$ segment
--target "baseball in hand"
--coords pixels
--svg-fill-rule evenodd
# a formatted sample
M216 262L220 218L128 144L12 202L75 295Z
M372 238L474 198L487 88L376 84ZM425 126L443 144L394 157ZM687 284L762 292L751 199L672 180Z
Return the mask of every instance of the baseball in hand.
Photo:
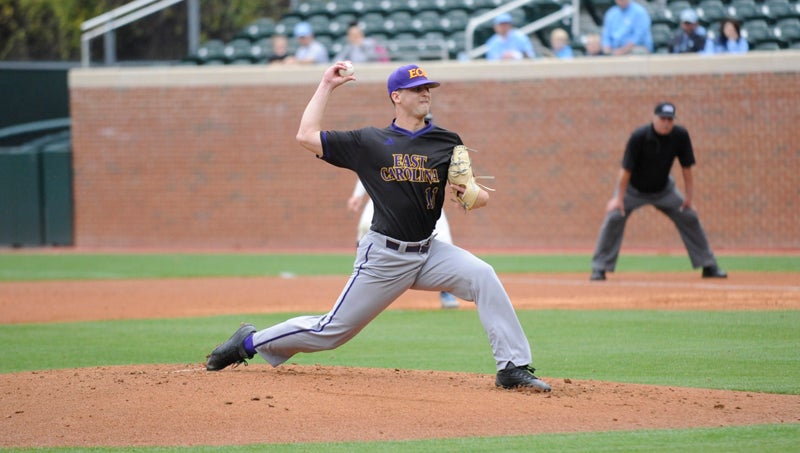
M338 71L340 76L345 77L353 75L355 70L353 65L351 62L347 61L346 63L345 61L345 68Z

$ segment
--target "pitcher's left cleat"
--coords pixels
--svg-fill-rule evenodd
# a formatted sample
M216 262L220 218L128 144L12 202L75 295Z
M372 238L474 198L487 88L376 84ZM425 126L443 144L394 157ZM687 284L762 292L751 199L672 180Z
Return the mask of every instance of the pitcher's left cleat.
M216 371L221 370L232 364L237 365L243 363L247 365L246 360L254 357L245 351L244 340L257 331L252 324L243 324L227 341L215 348L207 358L206 367L208 371Z

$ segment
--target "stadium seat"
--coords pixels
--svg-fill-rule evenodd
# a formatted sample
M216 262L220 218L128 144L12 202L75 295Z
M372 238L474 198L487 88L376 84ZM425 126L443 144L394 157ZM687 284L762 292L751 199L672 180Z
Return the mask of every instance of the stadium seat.
M255 42L263 38L272 36L275 32L276 22L271 18L266 17L258 19L249 25L243 28L234 38L246 38L253 42Z
M666 4L677 24L679 21L681 11L688 8L693 10L693 5L689 1L685 0L673 0Z
M769 19L775 22L785 19L792 18L800 18L800 9L796 6L800 4L800 2L796 3L789 2L789 0L766 0L764 3L764 10Z
M456 9L466 9L463 0L434 0L436 7L437 11L441 14L443 14Z
M642 4L647 11L651 19L651 25L661 23L666 24L670 27L677 27L677 18L673 16L672 11L667 7L658 2L647 2Z
M414 30L411 24L413 19L411 13L404 11L400 11L391 14L384 20L383 25L385 32L391 35L397 35L403 33L413 32Z
M226 44L223 51L226 63L229 64L251 64L256 60L251 52L252 44L249 39L241 38L233 40Z
M359 13L361 14L378 13L382 15L384 14L384 10L381 4L381 0L359 0L355 3L361 4L357 8L359 9Z
M431 32L444 32L444 29L441 24L441 18L438 12L433 10L428 10L421 12L412 18L411 26L415 32L420 35L424 35Z
M743 23L747 21L756 20L766 20L768 18L761 8L761 5L757 4L754 0L734 0L729 7L729 15L736 18L738 20Z
M367 36L371 36L377 33L386 33L386 32L383 26L384 21L384 17L379 13L375 12L371 12L360 16L359 21L360 25Z
M357 17L355 14L347 13L339 14L330 20L328 28L329 34L335 39L346 35L348 29L351 23L357 22Z
M225 62L225 45L222 40L213 39L205 42L199 46L197 51L193 57L199 64L219 64Z
M672 38L673 30L667 24L659 23L651 26L651 33L652 35L654 48L664 47L668 47L670 42Z
M306 0L298 5L295 10L295 12L300 14L301 17L306 19L310 17L315 15L320 14L330 15L327 8L327 0Z
M276 25L274 30L275 34L282 34L287 36L292 37L294 26L303 20L297 16L283 16L280 20Z
M720 21L728 15L727 9L721 0L702 0L697 6L696 11L700 20L701 24L707 27L711 24Z
M778 43L779 39L775 37L772 31L765 20L756 19L743 23L742 28L742 36L746 38L751 48L753 48L769 42Z
M404 11L412 14L417 12L410 3L406 0L381 0L379 4L382 10L382 13L386 16L396 12Z
M421 12L426 11L435 11L439 14L439 10L435 0L409 0L409 4L413 7L415 11Z
M773 51L780 50L781 48L779 44L775 42L763 42L758 44L750 50L763 51Z
M271 38L262 38L257 41L251 44L251 54L253 57L255 63L266 62L271 55L273 54L272 49L272 42Z
M441 16L440 23L442 29L447 35L460 31L464 31L470 18L468 13L464 10L456 9Z
M330 27L331 19L325 14L316 14L308 17L307 22L310 24L314 34L316 37L325 36L331 36Z
M784 47L790 47L794 44L800 42L800 19L796 18L781 19L776 25L773 32L777 39L779 39L781 43Z
M465 50L466 41L465 40L465 31L457 31L449 35L447 39L447 46L450 58L458 58L459 54Z

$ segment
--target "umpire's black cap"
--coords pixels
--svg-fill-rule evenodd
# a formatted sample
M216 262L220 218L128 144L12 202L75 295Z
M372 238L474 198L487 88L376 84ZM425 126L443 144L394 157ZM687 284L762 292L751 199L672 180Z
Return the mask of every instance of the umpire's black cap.
M673 103L667 102L664 102L657 104L655 108L654 113L660 117L673 118L675 117L676 109Z

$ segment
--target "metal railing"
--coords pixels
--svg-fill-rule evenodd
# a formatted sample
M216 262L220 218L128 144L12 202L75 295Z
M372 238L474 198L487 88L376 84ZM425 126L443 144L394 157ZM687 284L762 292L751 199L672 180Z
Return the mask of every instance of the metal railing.
M81 60L83 68L91 65L91 54L90 41L99 36L104 35L104 50L105 64L110 65L116 63L116 47L115 30L123 26L183 1L188 1L188 31L189 53L195 52L199 45L199 30L200 26L199 13L199 0L136 0L96 17L81 23Z
M491 21L500 14L512 11L529 3L535 2L535 0L515 0L506 4L496 8L481 15L470 19L465 30L465 53L470 60L479 57L487 52L488 48L485 44L476 48L474 45L474 36L476 31L479 26L487 22ZM524 26L520 27L519 31L527 35L535 32L551 24L573 15L571 28L572 36L578 36L580 32L579 24L580 0L573 0L571 4L565 4L561 9Z

